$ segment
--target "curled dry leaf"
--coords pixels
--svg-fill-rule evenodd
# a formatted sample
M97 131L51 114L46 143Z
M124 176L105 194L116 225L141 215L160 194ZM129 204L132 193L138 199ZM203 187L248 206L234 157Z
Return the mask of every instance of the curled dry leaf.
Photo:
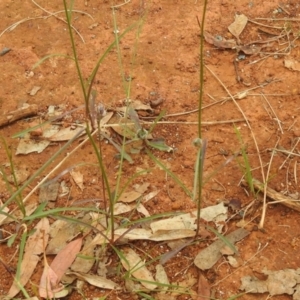
M220 39L215 37L207 32L205 32L204 35L205 40L210 44L211 44L218 48L225 49L236 49L237 45L236 41L234 40L227 40L224 38L220 38Z

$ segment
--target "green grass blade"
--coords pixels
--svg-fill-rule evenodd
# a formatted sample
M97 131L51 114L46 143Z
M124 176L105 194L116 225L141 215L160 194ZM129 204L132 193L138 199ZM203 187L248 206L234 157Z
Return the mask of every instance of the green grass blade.
M71 139L63 146L53 155L30 177L21 187L19 187L17 191L13 193L10 197L3 205L0 210L0 214L3 214L2 209L9 205L11 202L23 192L25 188L31 184L49 165L53 163L53 161L71 145L84 130L84 129L81 131L75 136Z
M192 194L189 190L179 178L171 171L159 160L153 155L149 149L146 149L146 152L149 157L159 166L177 183L190 198L192 198Z

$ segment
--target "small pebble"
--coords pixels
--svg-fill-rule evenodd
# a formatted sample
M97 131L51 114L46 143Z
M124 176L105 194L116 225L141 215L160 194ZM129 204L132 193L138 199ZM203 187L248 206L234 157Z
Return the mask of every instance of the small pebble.
M6 54L11 51L11 49L6 47L4 47L0 52L0 56L2 56Z

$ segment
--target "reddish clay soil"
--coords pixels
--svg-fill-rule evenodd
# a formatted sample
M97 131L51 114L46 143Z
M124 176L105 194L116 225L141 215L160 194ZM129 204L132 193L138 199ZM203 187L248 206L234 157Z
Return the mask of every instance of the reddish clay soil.
M259 159L260 155L266 174L274 147L294 152L291 156L279 151L274 154L267 186L289 197L299 194L299 139L300 135L299 104L299 71L285 67L284 60L299 60L298 40L300 7L298 1L247 1L213 0L208 2L205 30L215 38L234 39L227 29L238 13L266 26L249 22L240 36L240 43L244 45L283 34L286 35L254 54L245 56L234 65L238 52L233 49L223 49L206 42L204 51L205 71L202 137L208 141L204 170L205 177L223 164L227 158L240 151L241 147L232 122L222 123L223 121L240 120L236 123L247 149L254 178L262 181ZM196 152L193 142L197 135L197 113L199 97L199 52L200 34L197 18L202 19L203 1L187 0L133 0L116 9L117 26L120 33L143 17L144 21L136 44L136 31L129 32L120 42L121 58L125 75L131 78L130 98L139 100L146 104L161 98L163 102L155 108L156 114L165 109L167 115L177 114L163 119L173 123L157 125L153 135L165 137L167 144L175 148L173 153L153 152L191 189L193 185L194 167ZM15 167L26 169L31 176L64 143L55 143L42 152L25 155L15 155L19 141L13 135L41 121L50 105L63 105L63 112L67 112L84 104L74 61L58 56L51 58L32 71L32 66L46 55L57 53L72 56L67 24L42 10L31 1L0 1L0 50L7 47L12 50L1 57L1 76L0 112L3 117L27 103L38 105L38 115L30 119L23 119L2 127L0 133L11 151ZM237 244L242 262L250 261L236 269L230 266L224 257L210 270L203 272L211 287L212 298L225 299L240 292L240 277L262 274L263 269L280 270L288 268L297 269L300 265L300 212L280 204L268 205L264 229L258 229L262 207L260 194L247 218L250 235ZM122 1L75 1L75 9L90 14L94 20L81 13L73 13L73 24L84 40L74 33L78 56L84 77L88 77L99 58L114 40L112 5L122 4ZM152 168L151 172L135 179L133 183L150 182L149 191L159 189L161 193L146 204L150 214L192 210L196 205L165 172L157 167L145 153L134 156L134 164L124 163L124 182L138 170ZM244 162L239 154L235 159L218 171L204 187L202 203L204 207L236 199L244 208L255 199L241 183L243 174L237 161ZM94 87L97 91L97 100L108 108L120 106L126 97L117 52L115 47L107 56L99 68ZM164 265L171 282L181 283L192 277L191 290L197 291L199 271L193 261L198 252L212 242L213 234L207 239L186 248ZM79 170L83 173L85 189L81 191L67 173L63 176L71 190L69 195L58 200L56 206L70 206L81 199L102 198L101 176L98 168L85 166ZM99 297L108 294L107 299L143 299L125 289L122 278L113 277L124 289L106 292L85 283L82 292L86 298ZM96 164L97 158L88 142L60 167L55 175L80 162ZM119 162L114 156L118 153L112 145L103 143L104 159L110 182L114 185ZM2 261L14 271L17 265L19 239L9 248L6 243L0 243L0 256ZM145 242L132 243L134 247L156 257L169 248L166 243ZM6 295L13 281L12 274L0 263L0 295ZM33 297L43 268L42 258L37 271L26 286L28 293ZM63 2L57 1L39 1L42 7L51 13L63 10ZM1 201L5 202L9 196L5 181L0 180ZM0 162L6 171L8 160L3 143L0 149ZM241 299L266 299L269 294L246 294ZM233 218L225 226L229 233L236 229L238 220ZM249 91L234 103L227 93L234 94ZM84 119L84 109L74 115L71 122ZM9 233L15 233L17 229L15 222L4 227ZM84 299L75 289L67 299ZM251 133L236 103L240 106L252 129ZM28 95L34 86L42 87L34 96ZM279 295L272 299L292 299L292 295ZM20 20L25 21L11 30L4 30ZM38 193L34 193L29 201L38 202ZM192 299L187 295L178 295L176 299ZM254 135L259 148L259 156L253 139ZM271 21L288 17L289 21ZM116 265L117 257L110 251ZM52 167L63 157L54 160ZM58 17L66 18L61 12ZM30 192L28 187L23 194ZM264 246L264 250L255 255Z

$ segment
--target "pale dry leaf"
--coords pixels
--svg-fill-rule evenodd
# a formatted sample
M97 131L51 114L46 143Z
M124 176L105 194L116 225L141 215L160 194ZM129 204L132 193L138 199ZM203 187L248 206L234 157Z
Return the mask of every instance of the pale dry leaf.
M170 284L167 274L164 268L161 264L157 264L159 265L156 265L156 269L155 280L160 283L164 285L166 285L161 287L161 292L166 292L168 290L168 286L165 286Z
M150 213L149 212L143 204L139 203L137 206L137 208L136 208L138 212L142 214L146 217L150 217Z
M251 276L246 276L241 279L242 284L240 288L242 290L244 290L249 293L262 293L269 292L271 296L276 295L287 294L291 295L294 293L296 285L300 282L300 269L283 269L285 270L274 271L264 270L263 273L268 276L267 280L262 280L262 281L255 277Z
M118 215L126 213L131 211L136 208L136 204L130 204L120 203L116 203L114 206L114 214L115 216Z
M165 230L186 229L190 229L195 230L197 227L196 222L197 214L196 210L189 213L183 214L173 217L166 219L155 221L150 224L150 226L154 233L159 230ZM213 222L217 224L222 223L227 219L228 209L229 208L225 207L223 202L219 203L219 204L201 209L200 217L208 222Z
M145 287L150 290L154 290L157 286L158 285L153 282L156 282L155 281L150 271L149 271L140 257L135 251L128 247L123 250L124 260L122 257L121 262L124 268L134 277L141 282L141 284Z
M83 179L83 175L82 173L78 171L73 170L71 171L70 172L70 173L74 181L80 189L82 192L84 188Z
M65 247L68 241L71 240L77 236L81 231L81 226L77 223L72 223L61 220L56 220L51 226L50 231L50 235L52 238L49 243L46 250L46 254L56 254L64 247Z
M193 237L195 236L195 231L190 229L179 229L177 230L161 230L157 231L150 236L149 239L149 240L156 241L164 241L178 239Z
M41 88L40 86L34 86L30 92L29 91L30 96L35 96L37 93Z
M130 119L125 117L121 117L117 115L115 115L109 120L108 124L117 124L120 126L112 126L112 129L121 136L127 138L127 139L131 139L134 138L135 134L136 131L135 126L133 123Z
M31 277L39 261L39 256L43 251L43 240L47 243L49 236L49 232L50 228L48 218L42 218L35 227L35 231L28 239L25 246L24 254L23 259L21 265L21 270L20 275L19 282L14 281L7 295L8 297L13 297L19 293L20 289L20 285L24 287Z
M22 183L28 178L30 174L28 170L28 166L23 165L25 166L20 166L14 169L14 176L12 175L7 176L7 181L13 184L14 184L14 178L16 178L17 183L21 184Z
M96 246L94 244L94 247L90 247L90 243L92 242L92 237L88 235L85 239L84 245L82 251L80 252L80 256L77 256L74 262L71 267L72 271L76 272L85 273L89 272L90 270L93 266L95 262L94 251Z
M39 289L39 296L43 298L51 299L54 298L55 292L58 292L63 289L63 285L58 286L59 281L57 276L55 272L52 270L47 261L45 257L44 258L44 269L40 280Z
M211 268L222 256L221 252L220 251L225 245L225 243L221 240L217 240L205 249L201 250L195 258L194 262L196 266L202 270L206 270ZM238 241L239 241L248 235L249 235L250 232L242 228L240 228L223 237L230 243L233 244Z
M143 196L143 203L145 203L150 200L154 198L160 191L161 190L155 190L157 191L153 191Z
M48 147L49 144L50 146L50 141L46 140L36 141L29 139L23 138L25 139L20 139L20 141L17 147L16 154L16 155L23 154L28 154L34 152L40 153Z
M144 104L139 100L131 100L130 104L131 105L129 106L135 110L143 110L149 112L153 112L153 110L150 105L146 105ZM126 113L128 110L128 106L124 106L122 107L116 108L116 111Z
M130 203L136 201L137 201L141 198L142 194L139 192L137 192L133 190L134 191L126 192L122 193L119 198L118 201L121 202L126 203Z
M290 58L285 58L284 61L284 66L289 69L292 70L296 71L300 71L300 62L294 59Z
M5 222L10 221L8 222L14 221L10 218L7 218L4 214L0 214L0 225L5 224ZM9 210L9 208L7 207L2 208L3 203L0 199L0 210L3 212L8 214Z
M228 27L228 29L231 33L233 35L239 40L239 37L241 33L242 33L244 29L247 24L248 20L247 16L246 16L243 14L239 15L235 15L235 21L231 24Z
M144 104L139 100L133 100L130 104L131 107L135 110L144 110L150 112L154 111L153 110L150 105L146 105Z
M70 272L67 274L74 275L81 280L85 281L94 286L104 289L112 289L110 290L120 289L120 287L116 283L111 280L107 279L107 278L96 275L87 274L83 274L78 272Z
M144 194L147 190L150 185L150 183L145 182L142 184L135 184L133 187L135 191L141 194Z
M68 141L75 137L76 136L78 137L83 135L85 134L85 130L81 127L71 128L73 127L68 127L60 130L56 133L47 139L50 141L57 141L55 142L64 141Z

